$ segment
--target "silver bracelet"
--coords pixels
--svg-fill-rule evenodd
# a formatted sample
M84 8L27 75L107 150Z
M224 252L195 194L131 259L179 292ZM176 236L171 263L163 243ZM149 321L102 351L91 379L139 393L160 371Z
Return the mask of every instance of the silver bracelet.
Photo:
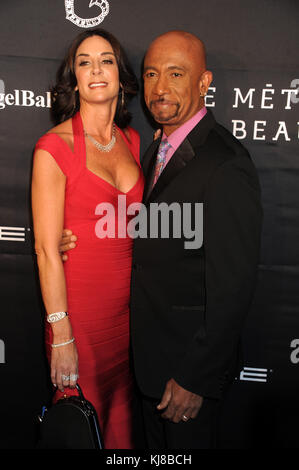
M51 347L54 348L55 348L67 345L73 343L75 340L74 336L73 338L65 342L57 344L51 344Z
M53 323L58 321L66 317L69 314L66 312L54 312L56 313L52 313L48 315L47 316L47 320L49 323Z

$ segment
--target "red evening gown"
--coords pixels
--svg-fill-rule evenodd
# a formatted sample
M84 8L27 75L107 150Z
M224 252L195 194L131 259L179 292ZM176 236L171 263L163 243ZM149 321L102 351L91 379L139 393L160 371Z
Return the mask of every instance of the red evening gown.
M74 151L55 133L46 134L37 141L36 148L45 150L50 153L66 176L65 207L64 227L71 229L78 239L76 248L68 252L68 259L64 264L67 292L68 309L79 357L79 383L86 398L93 403L97 411L106 449L133 449L132 434L132 414L131 410L133 386L132 376L129 366L129 305L132 247L133 240L127 235L118 237L118 197L123 195L127 206L133 203L141 203L144 181L139 161L139 134L133 129L129 127L130 141L120 129L118 130L138 164L140 169L139 179L133 187L125 194L87 169L85 142L81 117L79 111L72 119L74 139ZM112 204L115 209L115 238L98 238L95 229L100 216L96 214L96 207L103 202ZM46 324L46 342L48 359L51 353L52 333L50 325ZM126 222L132 217L125 214ZM65 388L65 393L70 393L70 389Z

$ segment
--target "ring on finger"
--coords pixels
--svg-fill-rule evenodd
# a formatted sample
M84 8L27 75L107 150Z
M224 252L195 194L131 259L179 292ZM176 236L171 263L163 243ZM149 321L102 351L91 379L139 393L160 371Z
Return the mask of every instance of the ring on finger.
M69 381L70 380L70 376L68 375L66 375L62 374L61 377L63 381Z
M190 418L185 415L183 415L182 418L182 420L186 422L186 421L190 420L188 419Z
M70 374L70 381L76 381L78 378L78 374Z

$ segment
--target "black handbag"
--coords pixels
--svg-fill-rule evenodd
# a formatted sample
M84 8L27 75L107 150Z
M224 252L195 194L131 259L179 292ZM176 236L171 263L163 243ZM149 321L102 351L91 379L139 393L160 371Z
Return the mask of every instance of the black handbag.
M38 445L38 449L103 449L103 440L101 436L100 428L96 411L92 404L86 400L78 383L76 386L80 396L68 396L59 400L48 409L43 407L41 415L38 417L40 422L40 439Z

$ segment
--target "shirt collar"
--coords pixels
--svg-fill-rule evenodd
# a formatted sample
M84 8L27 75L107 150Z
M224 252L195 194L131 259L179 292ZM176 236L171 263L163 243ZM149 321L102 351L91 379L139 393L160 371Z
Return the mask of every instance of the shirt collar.
M206 114L207 112L206 107L202 107L198 112L182 125L172 133L168 137L163 131L162 140L167 139L169 143L175 152L180 145L187 136Z

